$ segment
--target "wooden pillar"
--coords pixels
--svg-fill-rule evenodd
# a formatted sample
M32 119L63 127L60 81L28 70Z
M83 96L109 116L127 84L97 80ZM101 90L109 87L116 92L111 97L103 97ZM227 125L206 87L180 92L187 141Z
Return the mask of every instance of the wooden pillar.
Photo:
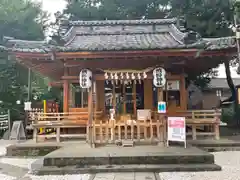
M163 101L163 88L157 88L158 90L158 101Z
M124 82L123 85L123 114L126 114L126 86Z
M94 79L93 84L93 91L92 89L93 93L92 91L93 95L92 94L93 98L92 96L93 102L92 101L93 105L92 104L93 107L93 112L94 114L93 121L97 120L96 119L97 105L97 93L96 95L97 91L96 81Z
M32 95L32 72L30 68L28 68L28 101L31 101Z
M180 86L180 99L181 103L180 101L181 110L187 110L187 100L188 102L187 97L187 91L185 85L186 87L185 80L185 75L183 74L181 75Z
M73 107L73 85L71 84L69 84L69 99L68 104L70 108Z
M72 107L76 107L75 100L76 91L75 87L72 87L72 105L71 103Z
M137 109L136 100L137 102L136 93L136 82L135 84L133 80L133 94L132 92L133 98L133 108L135 118L137 114Z
M153 88L152 88L153 86L152 79L145 79L144 82L144 109L153 109Z
M96 84L97 90L96 88L97 94L97 110L101 110L104 111L105 109L105 81L103 80L99 80L95 82L97 83Z
M88 143L92 146L94 145L93 132L93 98L92 100L93 94L93 88L89 88L88 95L88 122L87 135L87 139Z
M69 110L69 84L68 80L64 80L63 83L63 112L68 112ZM65 66L64 71L64 76L67 76L68 74L68 70Z
M160 115L159 113L159 119L163 121L163 126L162 130L158 144L158 145L162 146L164 145L166 140L167 126L167 121L164 117L164 115ZM158 98L158 102L161 101L163 101L163 88L157 88L157 92L158 92L157 94Z
M112 90L113 98L112 102L113 108L116 112L116 94L115 89L116 91L115 86L116 88L115 83L112 84Z
M240 87L237 87L237 92L238 104L240 104Z

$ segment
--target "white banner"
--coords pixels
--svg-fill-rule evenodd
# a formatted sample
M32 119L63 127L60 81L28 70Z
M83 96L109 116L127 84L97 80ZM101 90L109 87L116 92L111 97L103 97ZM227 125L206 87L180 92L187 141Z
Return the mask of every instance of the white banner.
M167 145L169 141L173 141L184 142L186 148L186 128L185 117L168 117L168 134Z

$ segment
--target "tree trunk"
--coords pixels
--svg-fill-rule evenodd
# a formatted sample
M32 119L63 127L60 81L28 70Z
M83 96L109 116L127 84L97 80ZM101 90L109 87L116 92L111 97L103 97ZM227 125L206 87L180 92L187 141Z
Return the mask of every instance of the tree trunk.
M231 76L230 65L229 60L225 59L227 60L224 60L225 69L227 82L229 87L232 94L232 98L234 102L234 118L233 122L236 126L236 124L239 125L239 121L237 117L238 104L237 99L236 89Z
M236 99L236 91L235 86L232 79L231 75L230 66L229 60L225 60L224 62L226 75L227 82L233 97L233 99Z

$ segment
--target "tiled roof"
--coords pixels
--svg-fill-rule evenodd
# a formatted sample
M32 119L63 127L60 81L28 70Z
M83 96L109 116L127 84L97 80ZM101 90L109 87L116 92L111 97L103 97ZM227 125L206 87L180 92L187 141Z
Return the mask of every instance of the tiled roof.
M184 33L179 30L176 25L176 19L163 19L141 20L120 20L112 21L114 20L98 21L76 21L64 22L61 26L63 30L66 29L63 34L62 38L65 42L65 46L59 46L51 45L44 41L28 41L12 39L7 40L7 45L12 44L11 50L13 51L46 53L53 50L61 52L84 51L106 51L129 50L147 50L170 49L179 49L192 48L212 50L218 49L231 48L235 47L235 39L232 37L208 39L203 39L200 37L190 33Z
M4 37L6 42L6 47L14 51L19 51L36 52L48 52L52 50L53 46L49 44L45 41L31 41L15 39L10 37Z
M175 48L183 48L184 46L183 39L185 34L179 31L174 25L176 23L176 19L155 19L151 20L121 20L115 21L111 20L101 21L79 21L69 22L68 24L70 27L63 37L66 43L65 46L67 49L84 50L90 50L94 51L103 50L137 50L152 49Z
M6 51L8 49L6 47L2 46L0 46L0 52Z
M211 80L209 86L209 88L220 89L227 89L225 88L229 89L229 88L226 78L215 78ZM233 78L233 82L235 86L240 85L240 78Z
M105 35L101 34L99 35L77 36L71 41L72 42L65 47L72 49L73 50L88 50L92 51L111 50L130 50L163 49L167 49L186 48L187 46L188 45L184 45L181 41L176 41L174 37L169 33L167 32L163 32L165 33L152 33L146 34L142 33L136 34L125 34Z
M203 40L207 42L209 42L209 44L207 48L209 50L214 50L223 49L232 48L236 47L236 38L232 36L228 37L216 38L204 38Z

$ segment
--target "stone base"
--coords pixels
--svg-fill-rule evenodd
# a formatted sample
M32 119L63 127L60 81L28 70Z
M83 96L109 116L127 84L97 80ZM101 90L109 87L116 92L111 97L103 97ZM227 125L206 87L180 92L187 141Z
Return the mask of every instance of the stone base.
M50 153L44 157L44 166L54 166L58 167L71 166L86 167L84 166L116 165L147 164L214 164L214 156L211 154L203 151L194 147L190 147L186 149L181 147L171 147L149 146L138 146L130 147L126 148L121 146L111 146L95 148L90 148L89 145L75 145L64 147Z
M227 139L213 140L208 139L204 140L195 140L189 141L189 144L196 147L208 152L228 151L240 151L240 141L231 140Z
M11 145L6 148L7 150L6 156L32 156L30 157L39 156L44 156L55 150L59 149L62 146L52 145L44 145L40 146L36 144L35 145L21 145L15 144L17 145Z
M177 171L205 171L220 170L221 168L214 164L214 155L194 147L189 146L188 148L170 146L170 147L154 145L156 146L136 146L132 147L112 146L107 146L95 148L91 148L89 144L79 141L74 142L52 143L23 143L12 145L7 148L7 156L43 156L40 161L36 163L32 169L32 171L41 174L61 174L78 172L76 173L111 172L143 172L150 171L154 172Z
M178 164L168 165L170 164L164 165L140 165L136 164L138 165L111 165L105 166L107 165L97 166L82 167L80 168L75 166L57 167L53 167L49 166L40 168L35 174L38 175L57 175L72 174L76 174L83 173L81 174L88 173L99 173L130 172L158 172L156 173L163 172L187 172L208 171L220 171L221 167L217 165L213 164L196 164L192 165L188 164L189 165L183 164Z

